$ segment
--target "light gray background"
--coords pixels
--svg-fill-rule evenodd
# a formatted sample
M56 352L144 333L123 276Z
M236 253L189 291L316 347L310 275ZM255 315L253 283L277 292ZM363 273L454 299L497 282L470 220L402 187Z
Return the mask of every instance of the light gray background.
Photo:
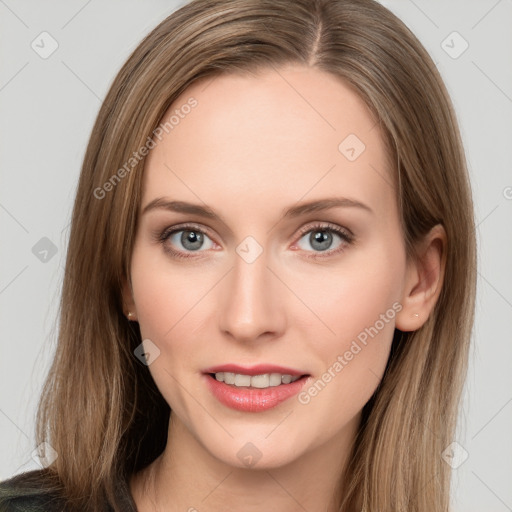
M30 1L0 0L0 152L1 158L0 221L1 230L0 273L1 354L0 361L0 480L38 466L31 454L35 447L33 436L35 407L54 347L55 321L74 192L89 133L100 105L115 74L141 38L183 2L156 0L65 0ZM512 0L467 1L381 0L399 16L419 38L437 63L455 104L467 153L474 192L479 248L478 298L470 368L456 441L460 444L455 459L467 452L468 458L454 470L454 512L512 512L512 290L512 29ZM39 35L45 30L58 42L58 49L45 60L30 47L33 41L49 49L49 40L42 44ZM56 245L57 254L36 257L31 248L44 236ZM460 55L466 40L470 47Z

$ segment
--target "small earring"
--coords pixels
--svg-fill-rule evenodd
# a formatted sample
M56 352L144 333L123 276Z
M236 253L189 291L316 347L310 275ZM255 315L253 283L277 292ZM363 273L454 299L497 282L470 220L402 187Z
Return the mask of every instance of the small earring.
M132 312L128 312L127 315L127 316L129 320L131 319L133 315Z
M419 317L419 314L418 313L414 313L414 315L412 316Z

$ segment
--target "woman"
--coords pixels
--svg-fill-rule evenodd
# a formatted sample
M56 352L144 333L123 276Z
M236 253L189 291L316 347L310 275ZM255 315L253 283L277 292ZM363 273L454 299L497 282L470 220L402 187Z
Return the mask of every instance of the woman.
M243 510L448 511L451 467L440 456L453 440L458 405L465 376L474 304L476 261L471 193L456 119L446 89L429 55L404 24L374 0L328 1L194 0L167 18L146 37L119 72L101 108L86 153L75 200L61 305L59 343L38 410L38 443L47 442L58 456L45 469L16 476L3 484L0 502L5 511L32 506L34 510Z

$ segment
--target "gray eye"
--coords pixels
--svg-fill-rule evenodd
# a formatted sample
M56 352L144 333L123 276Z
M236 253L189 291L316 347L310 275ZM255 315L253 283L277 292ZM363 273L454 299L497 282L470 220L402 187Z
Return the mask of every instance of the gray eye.
M341 236L329 229L314 228L303 236L299 241L299 247L304 250L311 250L306 247L301 246L300 244L302 240L306 239L314 251L325 251L330 249L334 249L336 247L332 247L334 237L338 237L341 244Z
M212 242L206 234L198 230L188 229L184 229L175 232L170 236L170 240L172 244L176 246L180 249L179 244L187 251L197 251L202 248L206 248L207 249L212 247ZM205 241L209 240L211 245L204 247Z

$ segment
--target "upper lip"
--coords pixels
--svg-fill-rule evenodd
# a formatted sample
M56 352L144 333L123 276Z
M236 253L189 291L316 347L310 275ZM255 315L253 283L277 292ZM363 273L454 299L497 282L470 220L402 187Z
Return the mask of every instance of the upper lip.
M231 364L224 364L213 366L204 370L204 373L210 373L229 372L253 376L256 375L275 373L296 376L309 375L305 372L282 366L264 364L260 364L248 367L229 363Z

